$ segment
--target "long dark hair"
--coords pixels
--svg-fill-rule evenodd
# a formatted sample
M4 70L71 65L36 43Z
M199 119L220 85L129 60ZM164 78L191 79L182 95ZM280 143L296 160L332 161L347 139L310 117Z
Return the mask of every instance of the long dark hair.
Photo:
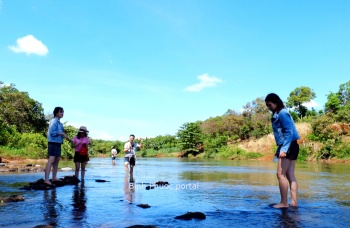
M277 110L276 111L278 112L284 108L285 108L285 106L283 102L278 95L274 93L271 93L267 95L265 99L265 102L271 102L275 104L277 104L277 108L276 108Z

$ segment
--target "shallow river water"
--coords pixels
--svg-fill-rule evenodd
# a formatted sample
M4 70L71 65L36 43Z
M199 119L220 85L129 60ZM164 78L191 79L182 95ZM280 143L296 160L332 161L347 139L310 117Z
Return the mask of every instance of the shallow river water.
M115 166L111 166L111 160L107 158L92 158L87 166L85 181L75 185L68 185L49 190L31 191L19 190L21 186L26 185L43 177L44 173L0 173L0 197L7 197L13 194L19 194L24 196L26 201L0 204L0 227L33 227L41 225L50 225L54 227L127 227L137 225L150 225L158 227L349 227L350 221L350 165L338 164L297 163L296 174L299 184L299 208L275 209L270 206L278 202L280 198L276 174L276 164L271 161L229 161L207 160L193 160L169 158L138 158L134 173L134 188L130 188L130 177L125 175L121 157ZM195 211L202 212L206 215L206 220L176 220L176 216ZM158 181L167 181L170 185L166 187L156 187L146 191L147 185ZM58 177L73 175L73 171L59 171ZM73 162L60 162L60 167L73 167ZM148 204L152 207L144 209L137 206L139 204ZM99 178L108 182L95 182Z

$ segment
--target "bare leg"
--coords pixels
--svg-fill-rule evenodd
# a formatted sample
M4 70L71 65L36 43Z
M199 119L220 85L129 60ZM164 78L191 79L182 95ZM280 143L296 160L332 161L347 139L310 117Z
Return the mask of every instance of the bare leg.
M53 163L52 179L53 181L57 181L58 180L57 177L58 165L60 158L61 157L55 157L55 159Z
M288 180L289 180L291 195L291 202L290 206L297 207L298 205L297 200L298 184L296 178L294 174L296 161L294 160L290 160L291 163L288 170L287 171L286 175Z
M87 163L86 162L82 162L81 165L81 179L83 180L85 176L85 168Z
M54 156L49 156L48 161L45 168L45 181L44 181L45 183L50 185L52 184L49 179L49 176L51 169L52 166L56 157Z
M291 164L291 162L289 159L285 158L278 160L277 176L279 183L279 187L281 196L281 200L280 203L275 205L274 207L277 208L285 208L289 207L288 202L288 184L289 186L288 180L286 176L287 171L289 168Z
M78 178L79 178L80 165L81 163L80 162L76 162L75 165L75 177Z
M124 163L125 167L125 171L127 175L129 172L128 167L129 163L127 162Z

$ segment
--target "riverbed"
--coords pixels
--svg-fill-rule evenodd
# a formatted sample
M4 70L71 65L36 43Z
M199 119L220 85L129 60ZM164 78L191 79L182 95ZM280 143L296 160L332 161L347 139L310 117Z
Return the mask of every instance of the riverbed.
M109 158L91 158L87 166L85 180L77 185L68 185L49 190L31 191L20 190L20 187L44 177L44 173L0 173L0 196L5 197L15 194L24 195L26 201L0 204L0 226L11 227L33 227L41 225L50 225L54 227L127 227L135 225L151 225L159 227L343 227L350 225L350 164L297 163L296 174L299 185L299 208L276 209L271 205L279 202L280 198L276 173L276 164L271 161L256 161L194 160L178 158L138 158L133 177L125 174L122 158L118 159L114 167ZM201 212L206 215L206 219L179 220L174 218L188 212ZM73 171L59 171L58 177L74 175ZM60 162L60 167L74 167L73 161ZM158 181L166 181L170 184L166 186L152 185ZM146 209L136 206L140 204L147 204L151 207ZM153 189L147 190L146 186L153 186ZM96 180L104 180L107 182L96 182Z

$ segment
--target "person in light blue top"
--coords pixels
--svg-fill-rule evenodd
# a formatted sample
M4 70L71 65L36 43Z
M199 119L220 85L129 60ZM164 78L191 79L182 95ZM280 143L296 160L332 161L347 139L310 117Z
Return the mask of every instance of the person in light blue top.
M52 185L51 181L49 179L49 175L52 167L52 182L59 181L58 177L57 179L58 164L60 159L61 153L61 147L64 138L71 142L71 141L68 137L64 132L64 128L62 123L60 121L64 114L64 110L60 107L56 107L53 112L54 118L50 121L47 135L48 141L48 161L45 168L45 179L44 183L48 185Z
M275 156L278 159L277 176L279 183L280 192L281 196L281 202L273 206L276 208L286 208L290 206L296 207L298 206L297 199L298 184L294 173L295 169L296 160L298 156L299 150L299 146L297 141L300 137L293 120L289 112L285 108L283 102L277 94L271 93L266 96L265 101L267 108L272 112L272 116L271 121L274 135L276 143L278 147ZM291 194L291 205L288 204L288 182L289 182Z

